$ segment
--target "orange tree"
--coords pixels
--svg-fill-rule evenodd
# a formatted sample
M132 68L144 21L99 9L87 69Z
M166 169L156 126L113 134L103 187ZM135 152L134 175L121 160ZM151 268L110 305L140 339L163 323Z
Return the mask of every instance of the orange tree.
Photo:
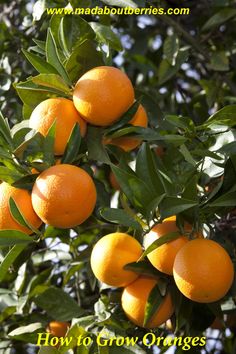
M2 36L5 40L1 46L3 72L0 125L0 253L1 353L45 353L150 353L169 350L169 346L163 342L144 343L142 339L150 332L149 339L167 336L174 333L176 337L198 337L203 339L191 347L191 353L217 352L214 346L204 346L204 340L213 333L207 327L220 328L216 343L226 353L232 353L235 345L235 289L234 274L235 252L236 151L235 138L235 55L234 40L235 34L233 1L219 1L214 5L188 3L192 13L188 16L110 16L46 15L45 7L67 6L66 2L37 1L33 9L34 22L26 22L24 31L14 16L17 12L22 16L27 11L16 2L11 9L3 4ZM38 332L51 335L72 338L67 346L55 340L48 346L37 346ZM116 1L117 6L137 6L136 1ZM138 338L134 345L120 344L123 338ZM22 38L15 48L10 46L13 38ZM122 338L109 346L108 338ZM175 353L186 349L181 341ZM20 48L24 51L16 57L14 51ZM76 1L71 1L71 8L79 6ZM93 0L85 6L97 6ZM139 6L150 6L144 0ZM117 184L110 183L110 174ZM106 0L106 4L113 6L114 2ZM25 0L21 6L30 5ZM164 6L157 1L154 6ZM177 6L172 1L167 6Z

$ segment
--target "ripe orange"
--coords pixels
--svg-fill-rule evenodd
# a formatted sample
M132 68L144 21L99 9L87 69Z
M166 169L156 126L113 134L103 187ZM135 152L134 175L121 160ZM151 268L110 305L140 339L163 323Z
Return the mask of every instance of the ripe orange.
M175 258L177 253L188 241L187 237L180 235L178 238L170 242L164 244L148 254L147 256L152 265L160 271L167 274L172 275L173 273L173 266ZM144 242L144 246L146 250L154 241L167 234L173 232L180 231L176 225L176 217L172 215L172 217L165 219L162 223L155 226L152 229L145 237ZM188 229L191 226L189 225L185 227Z
M70 324L68 322L52 321L48 324L47 330L52 336L59 337L65 337L68 330L70 326Z
M72 101L68 99L62 98L50 98L43 101L33 110L29 122L29 126L39 132L44 136L46 136L52 124L56 121L56 129L54 149L55 155L61 155L64 153L66 145L75 124L78 123L80 127L81 136L84 136L86 132L86 123L80 116L74 106Z
M208 303L217 301L224 297L230 288L232 284L234 276L234 269L233 264L228 254L223 247L214 241L206 239L196 239L191 241L190 241L183 246L177 254L174 262L173 273L176 284L180 291L188 298L194 301L202 303Z
M117 287L121 287L125 286L135 280L139 276L135 272L122 269L125 265L132 262L136 262L142 254L142 248L138 241L134 238L126 233L121 233L117 232L115 233L109 234L101 238L95 245L92 251L91 256L91 267L96 278L105 283L112 286Z
M32 204L36 213L46 224L61 228L68 228L73 227L82 223L92 214L96 201L96 189L92 178L82 169L73 165L63 164L59 164L51 167L41 173L36 180L32 192Z
M106 138L104 139L104 143L114 145L119 147L125 151L130 151L134 149L141 143L141 139L129 137L128 136L126 137L121 137L112 139ZM143 106L139 104L139 107L136 113L132 119L129 123L130 124L134 126L147 127L148 123L148 118L145 110Z
M9 203L10 197L13 198L25 219L35 228L37 228L43 223L38 217L34 211L32 206L30 193L26 190L13 187L5 182L0 184L0 230L8 229L9 230L16 230L21 231L28 234L33 234L32 230L18 224L12 216L10 210Z
M120 187L118 182L113 172L111 171L109 175L109 177L110 185L111 185L113 189L118 190L120 190Z
M127 286L123 291L121 301L122 307L129 320L138 326L143 327L146 303L152 289L158 282L158 280L142 276ZM146 328L152 328L157 327L166 322L172 315L174 310L170 294L168 293L164 298L162 303L152 318L147 324Z
M103 126L111 125L123 115L133 103L134 99L134 90L132 84L127 75L117 68L108 66L99 66L101 67L96 67L90 70L81 77L76 84L73 96L74 104L80 115L88 122L94 125Z

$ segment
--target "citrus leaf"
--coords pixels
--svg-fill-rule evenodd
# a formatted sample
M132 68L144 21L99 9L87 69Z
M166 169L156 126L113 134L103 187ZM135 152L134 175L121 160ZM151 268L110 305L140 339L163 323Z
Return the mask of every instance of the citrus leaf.
M33 238L24 233L20 231L14 230L0 230L0 246L10 246L18 244L25 244L34 242Z
M152 289L150 293L147 301L145 307L145 312L143 326L147 326L156 312L157 312L163 301L163 297L161 295L158 284L156 284Z
M236 196L236 191L232 191L234 192L231 192L224 194L218 198L214 201L208 204L208 206L213 207L233 207L235 206Z
M46 311L48 315L58 321L67 321L73 318L79 317L83 314L83 310L79 307L73 298L62 290L55 287L51 287L35 298L35 302L39 307Z
M228 7L221 10L215 14L209 19L207 21L202 28L202 31L209 31L209 30L221 25L222 24L234 17L236 16L236 9Z
M102 2L108 5L113 6L124 7L137 8L138 6L134 1L130 0L102 0Z
M114 174L122 190L127 197L134 206L143 213L145 213L145 210L146 206L150 204L154 197L152 192L147 184L139 178L133 173L128 172L114 165L112 165L112 171Z
M26 247L26 244L20 244L12 247L11 249L4 258L0 265L0 281L1 283L4 279L6 274L8 273L9 269L18 256L19 256Z
M61 20L59 28L59 37L62 49L63 49L64 53L67 57L69 57L75 47L79 45L87 39L91 39L95 38L95 34L91 27L90 26L87 21L86 22L83 18L76 16L64 16Z
M162 180L158 172L158 169L152 152L148 144L144 142L139 150L136 161L136 172L139 178L146 182L147 183L149 187L153 192L153 196L155 196L155 200L158 196L159 197L165 193L165 191L164 187L162 183Z
M161 273L157 269L152 266L150 262L142 261L138 261L140 262L134 262L126 264L123 268L126 270L134 271L135 272L142 275L153 276L151 277L155 276L158 280L158 278Z
M63 96L67 94L70 96L70 88L62 78L57 74L49 73L51 74L41 74L37 76L31 78L32 82L40 86L44 86L50 88L60 91L63 93Z
M0 180L4 181L10 184L18 180L22 177L22 174L21 174L17 171L15 169L13 170L4 166L0 166Z
M139 230L142 231L142 227L141 226L134 218L127 214L124 210L120 209L112 208L102 208L100 211L101 216L106 220L111 222L113 223L120 224L124 226L130 227L133 229Z
M31 230L35 233L39 235L41 234L38 230L31 225L24 217L16 203L12 197L10 197L9 202L9 204L10 212L15 221L21 225Z
M78 123L76 123L72 131L68 141L66 147L65 151L61 160L61 163L72 163L76 158L78 154L80 149L81 141L80 128Z
M171 232L162 236L162 237L156 240L150 245L148 247L144 252L138 261L142 261L148 254L157 248L161 246L166 243L167 243L176 239L180 236L180 234L177 230L176 232Z
M102 129L95 127L89 126L88 129L86 137L87 138L88 156L90 160L93 160L101 162L108 164L110 164L110 160L106 150L102 142L103 134Z
M56 128L56 123L57 125L56 119L55 119L48 132L43 141L43 150L44 162L51 166L51 165L55 164L54 149L55 140Z
M236 110L236 105L229 105L224 107L209 117L207 121L204 124L204 126L209 126L214 124L217 125L233 126L236 124L235 120Z
M163 52L166 58L170 65L175 65L176 61L176 59L179 49L179 40L176 34L171 34L173 35L167 37L164 43L164 45Z
M52 33L50 28L49 28L47 33L46 48L46 52L47 62L53 66L58 72L60 74L67 84L71 85L71 83L70 79L66 70L62 64L59 57L58 51L55 40Z
M70 78L72 82L76 82L83 74L94 67L104 65L104 61L103 58L102 53L98 51L93 40L88 39L75 47L72 52L65 64L66 69Z
M7 119L3 117L3 116L0 110L0 133L8 145L9 144L11 147L13 143L12 142L11 132L9 124Z
M189 200L184 198L170 197L166 197L160 204L160 212L161 216L163 219L173 215L175 215L183 211L193 207L197 205L198 204L197 202L193 200Z
M140 104L140 102L139 101L135 101L132 105L122 116L119 120L105 130L105 135L108 135L116 131L124 126L129 122L130 122L136 113Z
M102 25L101 23L97 22L91 22L89 23L93 30L96 34L98 42L99 42L102 44L106 44L112 48L118 51L122 51L123 48L119 38L112 30L109 26Z
M28 60L39 73L49 74L54 73L54 74L58 74L57 70L51 65L44 60L44 59L37 55L23 49L22 51Z

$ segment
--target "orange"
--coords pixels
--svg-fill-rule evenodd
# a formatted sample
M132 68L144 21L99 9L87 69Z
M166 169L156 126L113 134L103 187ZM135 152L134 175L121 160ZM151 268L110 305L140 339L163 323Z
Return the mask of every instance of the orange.
M119 147L125 151L130 151L136 148L141 142L141 140L137 138L133 138L128 136L126 137L120 137L112 139L106 138L104 139L104 143L114 145ZM148 118L145 110L143 106L139 104L139 107L136 113L132 119L129 123L130 124L134 126L147 127L148 123Z
M174 262L173 273L176 284L180 291L188 298L194 301L202 303L208 303L217 301L224 297L230 288L232 284L234 276L234 269L233 264L228 254L223 247L216 242L208 239L196 239L191 241L190 241L183 246L177 254Z
M176 239L164 244L157 248L153 251L148 254L147 256L152 265L160 271L167 274L172 275L173 273L173 266L175 258L177 253L188 241L187 237L181 235ZM152 229L145 237L144 242L145 250L155 241L161 237L169 233L174 232L180 232L176 224L176 216L172 217L165 219L162 223L155 226ZM186 228L190 229L190 225L186 226Z
M30 193L26 190L13 187L5 182L0 184L0 230L16 230L21 231L28 234L32 234L33 231L25 227L20 225L12 216L10 211L9 202L10 198L13 198L25 220L35 228L37 228L43 223L38 217L34 211L32 206Z
M118 182L113 172L111 171L109 175L109 179L110 185L111 185L113 189L118 190L120 190L120 187Z
M56 128L54 149L55 155L61 155L64 153L66 146L68 140L75 124L78 123L80 127L81 136L84 136L86 132L86 123L80 116L74 106L72 101L68 99L62 98L50 98L43 101L33 110L29 122L29 126L39 132L44 136L46 136L52 124L56 121Z
M51 167L41 173L36 180L32 192L32 201L33 207L36 213L46 224L60 228L68 228L73 227L82 223L92 214L96 201L96 189L92 178L82 169L73 165L63 164L59 164Z
M151 291L156 284L158 284L158 280L142 276L127 286L123 291L121 301L122 307L128 319L136 325L143 327L145 311L146 304ZM152 328L157 327L166 322L172 315L174 310L170 294L167 293L158 309L147 325L144 327L148 328Z
M59 337L65 337L68 330L70 326L70 324L68 322L52 321L48 324L47 330L52 336Z
M123 115L133 103L134 99L134 90L131 82L125 73L115 67L105 66L100 66L92 69L85 73L77 82L74 90L73 97L74 104L80 115L88 122L94 125L103 126L111 125Z
M142 248L138 241L134 238L126 233L122 233L116 232L107 235L101 238L95 245L92 251L91 256L91 267L93 272L97 279L111 286L117 287L121 287L125 286L135 280L139 276L135 272L123 269L125 265L132 262L136 262L142 254Z

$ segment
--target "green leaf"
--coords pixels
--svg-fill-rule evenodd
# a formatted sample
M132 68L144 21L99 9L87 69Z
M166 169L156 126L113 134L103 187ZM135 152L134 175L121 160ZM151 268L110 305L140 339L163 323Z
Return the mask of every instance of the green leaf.
M145 314L144 319L143 326L147 326L156 312L157 312L163 301L163 297L162 297L157 283L152 289L148 297L148 299L145 306Z
M135 101L129 109L124 113L120 119L111 126L107 128L106 127L105 134L106 136L110 136L108 135L116 131L124 126L131 121L134 116L136 113L140 104L140 102L139 101Z
M228 71L229 69L229 59L224 51L220 51L212 53L210 63L209 65L212 70L217 71Z
M88 126L87 134L86 136L87 140L88 154L89 159L101 162L108 164L110 164L110 160L105 148L105 147L102 142L103 136L103 132L101 128L94 127L92 126Z
M217 151L217 152L229 155L233 155L236 154L236 141L235 141L228 143L224 145L218 150Z
M34 233L39 234L41 233L35 228L25 219L16 203L12 197L10 197L9 202L10 212L12 216L15 220L16 222L25 227L33 231Z
M126 270L134 271L135 272L142 275L150 276L158 278L161 273L157 269L152 266L150 262L146 262L144 259L144 261L134 262L126 264L123 268Z
M82 309L79 307L73 298L62 290L58 288L54 287L50 287L35 299L35 303L40 307L47 312L47 314L53 318L58 321L68 321L76 317L80 317L83 313Z
M9 271L9 269L12 265L16 259L22 252L26 247L26 244L19 244L21 245L17 245L13 246L4 258L0 265L0 282L2 282L4 280L5 276Z
M12 127L11 132L11 133L14 138L14 135L18 132L23 129L28 129L26 128L30 129L29 126L29 120L25 120L21 121L22 122L16 124Z
M203 80L199 80L200 85L201 85L205 92L206 97L208 106L211 107L212 107L216 100L218 96L219 90L219 85L216 85L216 84L215 80L205 80L201 79Z
M92 40L88 39L83 42L75 47L72 52L65 65L67 71L70 78L72 82L77 82L80 76L86 72L94 67L104 65L102 53L97 50L95 43Z
M175 66L171 66L168 61L167 59L162 60L162 61L160 64L158 71L158 82L159 86L163 85L166 81L170 80L173 76L175 76L180 69L182 64L187 60L188 56L188 50L184 49L186 48L181 48L178 53L176 60Z
M186 117L179 116L173 115L166 115L164 118L165 120L174 126L178 128L181 128L185 130L194 130L194 126L192 120L190 118Z
M124 210L120 209L112 208L102 208L100 211L101 216L106 220L113 223L119 224L123 226L132 227L130 228L138 230L142 231L142 227L141 226L131 215L127 214Z
M24 233L20 231L14 230L0 230L0 246L10 246L18 244L25 244L34 242L33 238Z
M145 182L153 192L153 200L155 197L155 199L159 197L166 192L163 185L162 180L158 172L158 170L155 159L154 158L153 153L147 143L143 143L140 149L139 150L136 161L136 172L139 178Z
M57 74L49 73L51 74L41 74L31 78L32 82L40 86L44 86L48 88L52 88L56 90L60 91L64 94L62 95L66 95L66 94L70 96L71 89L70 88L62 78Z
M236 112L236 105L229 105L224 107L209 117L207 121L204 124L204 126L217 125L223 125L228 126L230 127L235 125L236 124L235 120Z
M40 332L38 331L44 329L44 327L42 323L36 322L38 323L32 323L26 326L19 327L15 329L9 333L8 332L8 336L17 339L22 338L22 335L36 332Z
M47 34L46 47L46 52L47 62L53 66L58 72L69 86L71 83L70 79L66 70L62 64L59 57L58 50L56 46L56 43L51 31L49 27Z
M12 140L11 133L8 121L6 118L4 118L1 112L0 110L0 133L8 145L12 146Z
M102 23L96 22L91 22L89 23L93 30L96 34L98 42L99 42L102 44L106 44L112 48L118 51L122 51L123 48L119 38L112 30L110 27L100 24Z
M130 0L102 0L102 2L108 5L113 6L120 7L124 7L137 8L138 6L134 1Z
M160 212L161 216L163 219L173 215L175 215L183 211L193 207L197 205L197 202L192 200L189 200L184 198L170 197L166 197L160 204Z
M137 127L139 126L129 126L120 129L114 132L109 134L109 138L111 139L116 138L123 136L133 136L139 138L143 140L150 141L159 142L164 141L168 143L172 143L176 145L180 145L186 142L188 139L183 136L175 134L170 135L168 134L164 135L160 135L160 134L156 129Z
M39 73L44 74L52 74L50 73L58 74L57 70L51 65L44 60L44 59L37 55L23 49L22 51L28 60Z
M138 261L142 261L148 254L157 248L161 246L166 243L167 243L176 239L180 236L180 234L177 230L176 232L171 232L164 235L160 238L156 240L150 245L147 248L142 255Z
M16 181L22 177L22 174L21 174L17 171L15 169L13 170L9 168L2 166L0 166L0 180L4 181L10 184L11 184Z
M54 147L56 130L56 119L55 119L46 136L43 142L43 150L44 162L51 166L52 165L55 163L54 151Z
M49 99L47 98L55 97L55 95L60 96L62 96L62 91L55 90L54 88L36 85L36 84L32 82L32 78L31 78L26 81L17 83L15 86L18 96L19 96L23 103L32 109L33 108L44 100Z
M95 38L95 34L91 27L90 26L87 21L86 21L82 18L78 16L64 16L61 20L59 30L59 36L61 45L64 52L67 57L69 57L75 47L79 45L88 39L93 39Z
M59 352L56 348L52 347L48 347L42 346L39 350L38 354L59 354Z
M114 174L122 190L127 197L134 206L140 211L145 213L145 210L146 206L150 204L150 203L153 199L153 192L150 190L148 185L134 174L126 171L114 165L112 165L112 171Z
M69 140L66 146L66 147L65 151L61 160L61 163L72 163L76 158L78 154L80 149L81 141L80 128L78 123L76 123L69 138Z
M183 145L181 145L179 149L181 153L184 157L186 161L190 164L195 167L196 166L196 162L192 156L190 152L184 143Z
M235 206L236 196L236 191L234 191L232 192L226 193L219 197L211 203L208 204L208 206L213 207L233 207Z
M176 34L172 34L172 35L167 37L165 40L164 45L163 52L166 58L170 65L174 66L176 62L176 58L178 54L179 48L179 40Z
M30 130L25 136L24 134L24 138L23 142L21 142L19 146L18 145L14 151L15 156L19 157L20 158L22 157L23 153L31 142L33 142L39 137L41 137L40 133L36 131L32 130ZM14 143L15 141L15 135L14 137Z
M227 7L228 8L224 8L215 14L210 18L207 21L202 28L202 31L209 31L209 30L219 26L229 20L236 16L236 9Z

